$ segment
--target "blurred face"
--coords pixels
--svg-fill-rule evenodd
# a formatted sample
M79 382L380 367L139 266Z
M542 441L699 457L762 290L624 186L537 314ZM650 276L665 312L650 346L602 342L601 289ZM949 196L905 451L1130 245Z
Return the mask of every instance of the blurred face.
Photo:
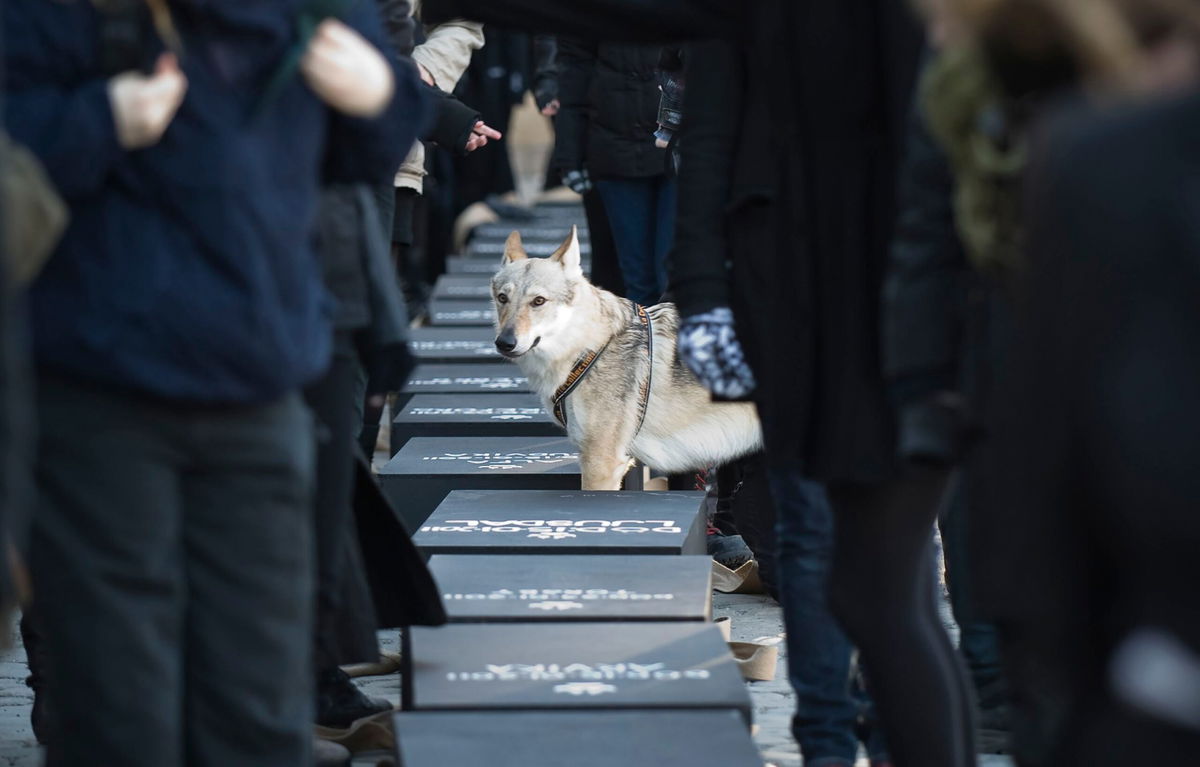
M1185 90L1195 85L1200 79L1200 51L1191 37L1181 33L1177 33L1168 36L1146 49L1144 58L1136 75L1136 79L1139 89L1151 94L1167 94Z

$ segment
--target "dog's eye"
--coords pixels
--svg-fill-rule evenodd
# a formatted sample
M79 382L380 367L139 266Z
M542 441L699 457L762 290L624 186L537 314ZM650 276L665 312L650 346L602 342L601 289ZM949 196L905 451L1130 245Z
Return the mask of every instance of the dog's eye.
M531 302L534 307L539 307L545 304L548 301L543 297L539 296L534 298L532 302Z
M508 302L508 296L504 293L500 293L495 297L498 303L504 304Z

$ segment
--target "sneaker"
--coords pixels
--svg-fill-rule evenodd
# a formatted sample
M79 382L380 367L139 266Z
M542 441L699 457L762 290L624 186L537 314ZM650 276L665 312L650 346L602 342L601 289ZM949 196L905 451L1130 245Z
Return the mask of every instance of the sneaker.
M707 550L713 560L731 570L736 570L741 566L753 559L753 553L740 535L724 535L716 528L710 525L708 529L707 542Z
M385 699L368 697L357 687L346 673L339 668L331 671L319 672L317 682L317 711L316 724L332 728L347 728L355 721L393 709L392 705Z

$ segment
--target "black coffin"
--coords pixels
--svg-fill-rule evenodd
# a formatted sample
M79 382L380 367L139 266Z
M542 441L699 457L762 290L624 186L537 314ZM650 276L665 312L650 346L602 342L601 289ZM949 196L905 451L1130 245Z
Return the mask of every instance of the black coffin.
M700 709L731 709L740 712L748 725L750 721L750 699L741 675L718 628L709 623L679 622L629 623L451 624L436 628L415 627L406 631L401 703L405 710Z
M500 259L491 260L483 259L475 259L462 256L449 256L446 260L446 273L451 275L467 274L492 276L501 266Z
M488 275L474 274L464 274L452 275L444 274L437 279L430 297L435 300L463 300L481 302L491 302L491 279Z
M547 242L560 244L566 240L570 233L570 223L540 223L528 225L518 225L502 222L479 225L472 230L471 241L490 241L504 243L513 230L519 231L525 242ZM581 242L590 242L590 236L586 226L580 226L578 231Z
M393 456L412 437L460 437L515 436L550 437L563 436L563 430L543 407L538 396L528 393L502 394L478 394L467 396L459 394L419 394L414 396L398 411L391 428L391 443Z
M712 559L706 555L670 556L582 555L542 556L484 555L438 555L431 558L428 565L437 583L450 622L674 621L678 620L711 621Z
M452 275L485 275L490 276L495 274L501 266L499 259L483 258L475 258L460 256L451 256L446 259L446 273ZM590 274L590 259L582 259L581 267L585 275Z
M473 239L468 246L466 254L467 258L486 260L495 260L498 264L505 251L505 242L501 241ZM523 241L523 248L530 257L548 257L560 248L565 237L561 240L552 242L542 241ZM582 258L589 259L591 254L589 242L581 241L580 250Z
M506 437L451 437L435 438L420 437L411 439L378 473L385 492L412 533L416 530L451 491L461 489L507 489L530 488L554 490L577 490L581 484L577 449L566 438Z
M763 762L742 719L733 710L651 711L609 711L449 712L403 712L394 716L398 767L740 767L762 767Z
M495 312L490 301L448 299L431 299L429 303L429 324L436 327L457 326L482 327L492 328L495 317Z
M440 362L487 362L496 363L504 359L494 347L494 333L491 328L477 327L419 327L411 330L409 344L410 350L419 363Z
M442 501L415 534L414 541L424 554L658 554L673 555L706 553L706 523L702 506L703 492L603 492L532 490L523 489L454 490Z
M510 363L504 362L493 364L425 364L418 365L399 394L397 409L401 408L415 394L471 394L494 393L526 393L530 391L528 381L518 367Z

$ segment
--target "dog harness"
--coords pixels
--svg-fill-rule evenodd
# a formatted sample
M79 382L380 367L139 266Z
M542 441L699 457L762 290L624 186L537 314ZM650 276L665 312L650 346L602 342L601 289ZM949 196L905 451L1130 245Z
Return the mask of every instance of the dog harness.
M566 399L583 380L608 347L610 341L597 351L588 351L583 354L572 369L564 383L556 391L552 400L554 417L563 428L567 429ZM651 389L653 373L653 324L647 309L633 301L629 301L633 315L646 330L646 342L645 346L648 363L648 373L639 393L638 418L634 436L639 433L646 417Z

